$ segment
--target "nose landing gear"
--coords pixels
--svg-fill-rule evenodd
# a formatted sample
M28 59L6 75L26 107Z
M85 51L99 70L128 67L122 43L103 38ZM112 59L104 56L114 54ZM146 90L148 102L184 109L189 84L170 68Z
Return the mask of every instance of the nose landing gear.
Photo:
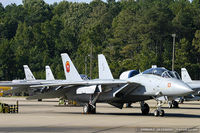
M162 116L162 118L165 114L164 110L162 110L161 106L163 105L161 101L158 101L157 104L157 108L154 112L154 116L158 117L156 116Z
M164 110L162 110L156 109L154 112L154 116L157 116L155 117L160 116L164 116L165 114Z

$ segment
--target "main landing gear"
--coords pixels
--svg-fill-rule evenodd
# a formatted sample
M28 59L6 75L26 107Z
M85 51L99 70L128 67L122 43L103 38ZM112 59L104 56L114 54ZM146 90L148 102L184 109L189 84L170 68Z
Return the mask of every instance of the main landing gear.
M96 102L100 94L101 93L96 93L92 95L90 95L89 103L85 104L83 107L83 113L86 114L95 114L96 112Z
M161 109L162 103L161 101L157 101L157 108L154 112L154 116L157 116L155 117L160 116L164 116L165 114L164 110Z
M148 115L149 113L149 109L150 111L149 105L143 101L141 103L140 101L141 110L143 115Z
M179 103L177 101L173 100L171 101L169 101L168 104L169 108L179 108Z
M83 109L83 113L86 114L95 114L96 112L96 105L92 105L87 103L87 104L84 105Z

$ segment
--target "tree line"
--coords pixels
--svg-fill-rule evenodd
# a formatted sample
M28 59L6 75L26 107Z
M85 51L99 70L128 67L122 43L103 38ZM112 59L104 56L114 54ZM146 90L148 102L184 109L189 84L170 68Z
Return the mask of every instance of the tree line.
M67 52L70 56L75 65L80 73L87 71L89 75L90 66L92 69L92 78L98 78L98 72L97 55L103 53L106 57L114 77L118 78L121 72L132 69L144 71L154 65L164 67L171 70L172 60L172 34L176 33L175 50L175 70L179 72L181 67L186 67L191 75L193 79L200 79L200 0L194 0L191 2L188 0L123 0L119 1L111 0L104 2L100 0L94 0L89 3L75 3L64 1L50 5L41 0L24 0L22 5L11 4L4 7L0 2L0 80L24 79L23 65L27 63L37 79L45 78L44 70L46 65L50 65L54 74L57 79L64 78L64 74L60 54ZM87 68L84 67L87 62ZM92 62L89 61L92 57Z

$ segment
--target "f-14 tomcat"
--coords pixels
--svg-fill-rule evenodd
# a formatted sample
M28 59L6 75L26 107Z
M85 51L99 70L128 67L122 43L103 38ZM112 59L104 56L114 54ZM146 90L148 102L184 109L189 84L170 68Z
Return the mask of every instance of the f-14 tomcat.
M185 100L191 101L196 100L200 100L200 80L192 80L187 70L185 69L187 68L182 68L181 70L181 74L182 80L190 86L194 91L194 93L190 96L192 97L187 96L189 97L185 97Z
M31 85L40 85L42 83L48 84L49 82L52 83L55 79L53 75L49 66L47 66L45 67L46 73L46 80L41 79L37 80L39 79L36 80L33 74L27 65L23 65L25 74L25 79L18 80L6 81L7 82L3 81L0 82L0 86L8 86L12 87L12 89L4 92L5 93L18 93L25 92L30 94L31 96L33 92L34 93L39 93L43 91L45 90L42 88L30 88Z
M145 100L154 99L161 96L168 96L185 95L192 92L191 88L188 85L181 81L173 78L170 78L170 74L168 70L163 68L155 68L149 69L140 74L136 75L135 71L130 70L125 72L121 74L120 79L114 79L112 75L104 55L98 55L98 59L99 79L87 80L83 80L80 76L74 65L68 55L69 54L63 53L65 54L61 54L65 73L66 77L66 81L59 82L51 84L38 85L34 85L31 87L51 87L58 88L53 91L30 97L27 99L40 99L58 97L64 97L68 99L77 101L78 102L85 103L83 110L84 113L96 113L96 103L107 103L112 105L118 108L122 109L124 103L129 103L140 102L142 114L146 115L149 114L149 108L148 104L144 102ZM161 109L161 104L158 104L158 108L155 110L154 115L157 116L164 116L164 110Z
M182 79L185 83L189 85L194 92L193 93L183 97L181 100L181 102L186 101L199 101L200 99L200 80L192 80L186 68L181 68L181 75Z

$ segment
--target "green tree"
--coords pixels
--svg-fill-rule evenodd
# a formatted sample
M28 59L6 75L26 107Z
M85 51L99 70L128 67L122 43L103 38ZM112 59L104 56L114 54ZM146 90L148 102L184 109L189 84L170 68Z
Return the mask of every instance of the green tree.
M11 80L17 78L16 73L16 64L13 48L13 44L6 39L2 39L0 42L1 46L0 44L0 80Z
M26 12L28 14L25 17L25 22L30 26L34 25L36 23L41 23L47 20L50 20L52 16L52 13L49 5L47 4L42 0L23 0L23 4Z

